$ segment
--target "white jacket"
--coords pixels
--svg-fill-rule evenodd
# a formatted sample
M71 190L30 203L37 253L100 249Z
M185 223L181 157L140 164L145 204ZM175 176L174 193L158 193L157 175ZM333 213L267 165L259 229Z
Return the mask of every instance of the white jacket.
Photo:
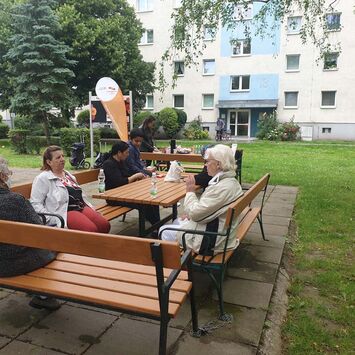
M54 213L63 217L65 223L65 227L67 227L67 211L69 199L69 194L67 189L58 177L54 175L52 171L43 171L42 173L35 177L32 186L30 201L37 213ZM47 224L52 224L60 227L60 221L54 217L47 217ZM83 191L83 201L90 207L92 207L91 203L86 199ZM65 172L76 182L76 178L65 170Z
M243 194L241 186L235 177L235 172L226 172L220 177L218 182L207 187L199 198L194 192L188 192L185 197L184 205L184 209L190 220L184 224L181 228L194 230L205 231L208 223L218 218L218 233L225 232L224 226L226 219L227 212L229 204L237 200L238 197ZM199 235L185 234L186 247L195 251L198 252L204 235ZM238 246L235 236L237 225L237 218L233 222L227 248L232 250ZM223 251L225 238L226 237L218 236L214 248L215 252L219 252ZM183 233L179 231L177 237L181 245L183 245L182 240Z

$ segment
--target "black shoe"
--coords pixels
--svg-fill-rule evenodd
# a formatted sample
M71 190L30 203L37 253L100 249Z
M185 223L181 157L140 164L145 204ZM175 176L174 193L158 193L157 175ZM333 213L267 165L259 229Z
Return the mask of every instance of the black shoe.
M54 298L50 297L42 298L38 296L34 296L30 302L29 303L30 306L39 309L46 309L52 311L58 310L61 306L59 302Z
M154 239L158 239L158 232L156 231L154 231L150 233L150 238Z

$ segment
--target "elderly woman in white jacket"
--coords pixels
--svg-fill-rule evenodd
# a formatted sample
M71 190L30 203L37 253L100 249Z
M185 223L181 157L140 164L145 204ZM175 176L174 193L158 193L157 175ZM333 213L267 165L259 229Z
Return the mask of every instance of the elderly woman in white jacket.
M93 232L109 233L110 228L110 224L104 217L93 209L91 203L86 199L85 195L76 180L74 176L64 169L65 161L63 152L61 148L57 146L50 146L45 151L43 155L43 165L41 169L44 171L33 180L30 202L38 214L47 212L57 214L62 216L65 222L66 228ZM59 226L58 220L52 217L47 223Z
M235 177L235 159L231 148L227 146L219 144L211 148L207 149L204 157L208 175L213 176L203 193L199 197L195 192L196 187L194 176L190 175L186 181L186 195L184 203L184 210L186 215L175 220L173 224L161 227L160 233L162 240L178 240L181 245L183 245L182 238L183 233L178 229L184 229L222 233L225 232L224 227L229 203L235 202L242 193L242 189L239 183ZM203 235L193 234L185 234L186 247L197 252L213 250L215 253L223 250L225 242L225 236L219 236L214 240L204 239ZM237 242L236 238L229 238L227 248L232 249L237 247ZM237 225L237 220L234 219L230 235L234 236ZM167 228L175 228L175 230L164 230Z

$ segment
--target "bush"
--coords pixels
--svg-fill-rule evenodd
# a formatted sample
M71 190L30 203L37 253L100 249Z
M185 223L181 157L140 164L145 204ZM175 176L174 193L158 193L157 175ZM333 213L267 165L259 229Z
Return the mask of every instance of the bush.
M46 137L42 136L27 136L26 141L26 149L28 153L31 153L40 154L40 151L42 147L46 147L47 145L47 141ZM52 142L51 142L52 145L58 145Z
M76 119L79 126L88 127L90 123L90 111L87 109L82 111L77 115Z
M7 138L8 136L9 129L10 129L8 125L1 122L1 119L0 122L0 139Z
M18 153L21 154L26 154L27 152L27 148L26 144L27 136L29 132L29 130L19 129L10 129L8 135L10 139L12 148Z
M188 139L194 140L207 139L209 138L209 134L208 131L204 131L201 126L201 124L199 120L195 120L191 122L190 122L185 130L184 129L183 135Z
M0 113L0 124L2 122L3 118L3 117Z
M90 154L90 130L86 128L60 128L60 134L61 146L66 155L69 156L71 155L71 147L73 143L78 142L84 141L85 145L85 153L88 157ZM100 132L98 129L94 129L94 151L99 151Z
M148 117L150 116L154 116L156 115L148 111L141 111L134 116L133 121L133 125L134 127L138 127L142 125L143 121Z
M33 128L33 123L30 117L27 116L17 115L16 116L14 119L14 128L20 130L32 130Z
M168 138L174 138L177 134L179 130L178 115L174 109L172 108L163 108L159 113L158 118L159 116L159 121L161 124Z
M180 129L184 126L187 120L187 115L184 110L176 109L174 107L174 109L176 112L178 116L178 120L179 128Z
M282 132L281 136L281 140L286 141L294 141L298 139L300 139L300 127L298 124L294 123L294 120L292 119L288 122L282 123L281 128Z
M256 135L258 139L271 139L266 136L270 135L276 135L277 132L280 124L277 118L277 112L276 110L271 113L268 113L264 112L259 118L257 126L258 127L258 131Z
M116 139L118 138L118 134L116 130L108 127L101 127L100 129L99 127L100 137L103 138L112 139L116 138Z

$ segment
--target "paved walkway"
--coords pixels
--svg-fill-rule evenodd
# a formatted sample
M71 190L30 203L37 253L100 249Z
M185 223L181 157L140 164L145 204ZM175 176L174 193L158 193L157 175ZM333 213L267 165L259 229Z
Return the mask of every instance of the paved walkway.
M169 353L175 355L196 354L200 353L226 355L257 354L262 332L280 263L297 193L297 188L282 186L270 186L267 193L267 199L264 211L264 226L268 241L263 242L258 224L254 225L232 258L224 284L226 311L232 314L234 318L233 323L227 324L216 321L218 313L216 297L206 275L197 274L197 292L199 308L199 324L203 325L213 321L216 328L207 336L197 339L190 336L189 305L185 304L178 317L170 322L168 337ZM37 310L27 306L30 298L24 294L0 289L0 354L25 354L48 355L61 354L136 355L157 354L159 327L157 322L126 315L115 312L65 302L59 310L52 313L42 310ZM112 232L129 235L137 233L137 214L131 211L123 223L118 219L113 222ZM29 181L37 174L39 170L21 169L14 169L14 183ZM96 184L89 184L84 187L88 195L96 190ZM162 214L167 213L162 209Z

